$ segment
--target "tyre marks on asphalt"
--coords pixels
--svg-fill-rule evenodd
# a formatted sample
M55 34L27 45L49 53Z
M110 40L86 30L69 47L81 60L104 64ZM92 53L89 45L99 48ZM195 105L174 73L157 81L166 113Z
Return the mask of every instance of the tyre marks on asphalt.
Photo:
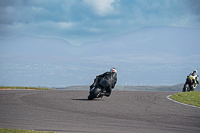
M170 132L200 132L200 124L199 109L177 104L167 99L166 96L173 94L173 92L166 92L124 91L113 91L110 97L105 97L93 100L87 100L88 91L70 90L30 91L16 91L4 92L0 91L0 97L1 101L0 104L2 113L5 116L0 116L0 127L3 126L7 128L12 127L12 128L33 129L39 129L48 131L50 130L68 132L66 131L75 132L108 132L112 133L131 132L161 132L165 133ZM14 114L10 111L8 115L7 109L14 110ZM17 117L18 114L21 117Z

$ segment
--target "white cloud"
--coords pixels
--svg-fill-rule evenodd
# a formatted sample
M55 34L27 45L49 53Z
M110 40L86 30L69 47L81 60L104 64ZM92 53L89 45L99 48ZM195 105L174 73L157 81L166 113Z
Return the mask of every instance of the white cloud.
M115 0L84 0L83 2L87 5L91 6L95 13L96 14L101 15L99 16L104 16L115 13L115 10L112 4L113 2L114 4Z
M199 3L195 0L167 0L163 1L157 0L91 0L42 0L19 0L15 1L11 0L0 0L0 38L9 38L20 34L24 34L40 36L62 37L63 39L70 40L73 44L78 45L87 41L93 41L102 39L113 35L120 34L146 26L166 26L189 27L198 28L200 27Z
M64 29L72 28L75 24L76 23L68 22L59 22L54 24L58 24L58 26Z

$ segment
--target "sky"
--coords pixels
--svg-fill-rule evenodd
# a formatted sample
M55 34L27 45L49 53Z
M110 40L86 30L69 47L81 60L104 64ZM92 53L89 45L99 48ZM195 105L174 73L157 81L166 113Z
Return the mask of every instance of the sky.
M200 0L0 0L0 38L5 39L13 38L22 34L39 37L58 38L64 39L73 45L80 45L87 42L95 41L99 41L105 38L121 34L147 26L169 26L193 28L200 28Z

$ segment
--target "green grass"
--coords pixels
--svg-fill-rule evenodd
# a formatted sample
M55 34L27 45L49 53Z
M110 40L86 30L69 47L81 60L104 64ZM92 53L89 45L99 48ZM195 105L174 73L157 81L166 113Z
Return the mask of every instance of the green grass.
M46 88L32 87L17 87L11 86L13 87L9 86L0 86L0 90L7 89L7 90L10 89L27 89L40 90L50 90L52 89Z
M171 96L171 99L178 101L182 103L183 103L196 106L200 107L200 91L194 91L192 92L184 92L175 94Z
M28 130L14 129L12 129L0 128L0 133L55 133L53 132L44 132L40 131Z

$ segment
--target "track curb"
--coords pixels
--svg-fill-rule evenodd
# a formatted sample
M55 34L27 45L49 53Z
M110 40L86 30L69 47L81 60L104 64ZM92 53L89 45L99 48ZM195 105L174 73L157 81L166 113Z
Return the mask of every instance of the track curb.
M199 108L200 110L200 107L187 104L176 101L170 98L172 95L168 95L166 98L169 100L170 100L176 103L188 106L196 108Z

